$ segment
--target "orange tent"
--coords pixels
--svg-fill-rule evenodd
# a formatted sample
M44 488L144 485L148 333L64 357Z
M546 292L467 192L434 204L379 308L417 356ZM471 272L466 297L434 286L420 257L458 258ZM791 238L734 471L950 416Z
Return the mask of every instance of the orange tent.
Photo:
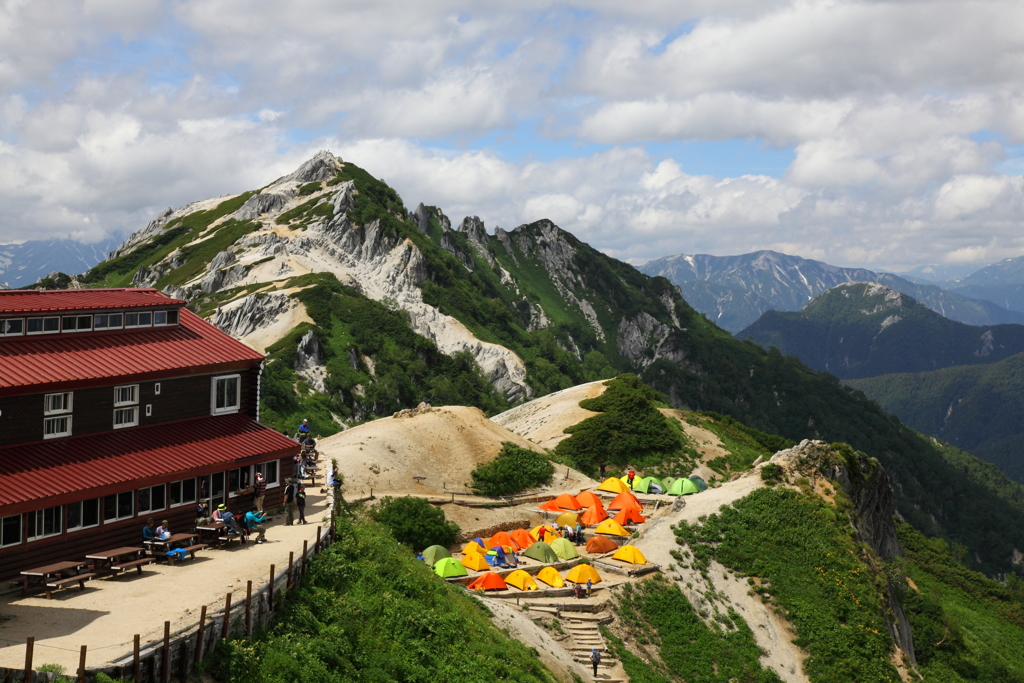
M595 526L608 517L604 510L599 505L590 507L581 515L580 520L583 525L588 526Z
M582 509L583 506L579 503L575 497L569 494L563 494L555 498L553 502L558 505L560 509L574 511Z
M502 590L507 589L507 585L503 578L494 572L489 571L479 575L476 579L469 583L467 587L470 590Z
M616 496L616 497L606 508L611 511L620 510L630 507L636 508L639 512L641 506L637 498L632 493L625 491Z
M512 537L508 532L501 531L494 534L489 540L492 547L498 546L511 547L515 549L520 549Z
M517 529L509 533L512 539L520 549L524 550L534 543L535 540L528 530L522 529Z
M554 501L557 499L552 499L539 505L539 509L547 511L556 512L563 512L562 508Z
M603 508L603 503L599 497L591 491L587 490L576 496L578 502L585 507L599 506Z
M489 570L490 567L481 553L469 552L461 561L464 567L478 571L482 571Z
M594 536L587 541L586 546L586 552L594 554L599 554L609 552L615 550L619 547L613 540L605 536Z
M636 508L623 508L614 518L614 520L621 525L645 523L645 519Z

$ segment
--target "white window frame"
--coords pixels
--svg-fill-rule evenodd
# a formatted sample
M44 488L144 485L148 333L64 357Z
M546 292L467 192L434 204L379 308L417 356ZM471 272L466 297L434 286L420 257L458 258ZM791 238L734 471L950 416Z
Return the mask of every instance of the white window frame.
M44 416L70 414L73 410L73 392L57 392L53 393L44 394ZM54 396L66 396L66 408L54 410L50 408L50 399Z
M211 382L211 414L216 415L231 414L239 412L241 403L241 385L240 374L234 374L230 375L214 376ZM235 379L237 384L236 401L235 405L222 408L217 408L217 389L218 383L230 379Z
M61 333L72 333L85 331L87 332L93 330L93 315L84 315L73 314L61 316ZM75 321L75 329L68 329L64 327L64 320L73 318ZM78 325L84 319L88 319L88 328L83 328Z
M139 403L139 384L130 384L128 385L123 385L115 386L114 391L114 406L118 407L136 405ZM119 394L122 389L131 389L132 397L130 400L119 400Z
M255 483L255 469L254 465L247 465L229 469L226 473L225 478L226 490L229 498L234 498L244 494L231 490L231 473L238 469L240 482L242 477L241 471L248 470L249 487L238 489L238 491L244 491L252 488Z
M160 382L156 382L155 384L154 382L154 394L156 395L160 395L161 393L161 384Z
M26 319L26 334L32 336L50 334L56 334L60 332L61 326L61 316L44 316L42 317L35 317ZM40 320L43 327L40 331L30 332L27 330L28 322L34 320ZM46 320L57 320L57 328L53 330L45 330Z
M61 535L63 534L64 520L64 513L63 506L53 506L41 510L37 510L27 513L29 515L35 515L36 517L34 526L38 532L41 525L45 525L45 513L52 510L55 510L55 519L58 529L49 533L37 533L33 536L29 536L29 528L28 519L25 520L25 535L27 542L31 542L43 539Z
M96 314L96 316L101 316L105 318L106 323L103 327L97 326L95 318L94 319L93 330L111 330L122 329L124 321L123 313L119 312L106 313ZM117 324L111 324L111 318L115 317L118 319Z
M153 326L153 320L152 311L146 310L142 311L129 311L124 314L124 329L131 329L148 328ZM139 315L149 315L149 322L145 324L139 323ZM128 319L128 315L135 315L136 324L129 324Z
M142 488L137 490L136 500L137 516L147 515L152 513L164 511L168 509L168 492L166 483ZM152 507L152 494L153 490L162 488L164 491L164 500L162 507ZM143 491L149 491L150 506L145 510L142 509L141 495Z
M198 503L200 495L200 483L196 477L186 479L168 483L167 497L168 509L181 507L187 505L194 505ZM183 491L185 481L193 481L193 500L183 500L178 503L171 503L171 488L176 484L180 486L180 490Z
M130 406L118 407L114 409L112 429L120 429L138 426L139 422L139 408L136 404ZM118 414L124 415L130 412L132 417L131 421L122 421L119 425L118 420Z
M7 548L22 544L24 541L24 523L23 514L19 514L0 517L0 548ZM17 539L13 541L6 539L3 534L5 523L15 517L18 521Z
M266 465L271 464L275 465L277 472L276 481L272 483L270 482L266 482L266 488L270 489L280 486L281 480L281 465L279 460L270 460L255 465L256 474L257 473L266 475Z
M102 498L94 498L67 504L65 514L65 523L66 529L69 534L83 530L97 527L101 524L103 515L102 504ZM84 524L84 514L83 510L85 503L95 502L96 506L96 518L97 520L95 524ZM83 523L74 527L70 526L70 511L73 506L78 506L80 511L79 516Z
M115 499L115 517L107 519L105 515L105 501L108 496L104 496L101 501L101 508L100 512L103 523L112 523L123 520L132 518L136 516L137 507L136 492L134 491L127 491L111 494ZM119 516L119 503L121 495L130 495L132 503L132 510L131 514L124 516Z
M8 318L0 320L0 336L23 336L25 333L25 322L24 318ZM9 322L19 322L21 326L21 330L17 332L8 332Z
M45 417L44 422L43 439L50 439L61 438L71 436L72 432L72 414L63 414L52 417ZM60 421L58 420L66 420L66 431L51 433L53 434L47 434L47 423Z

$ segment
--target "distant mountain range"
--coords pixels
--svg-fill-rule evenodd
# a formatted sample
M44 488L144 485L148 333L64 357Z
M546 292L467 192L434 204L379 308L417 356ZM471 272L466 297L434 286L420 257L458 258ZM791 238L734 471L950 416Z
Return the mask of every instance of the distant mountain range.
M794 355L814 369L827 371L843 379L870 377L889 373L929 371L952 366L988 364L1024 351L1024 325L1008 324L989 326L969 326L942 316L907 295L879 283L861 283L839 285L818 296L799 312L767 311L759 320L736 335L765 347L774 346L786 355Z
M1000 361L982 366L962 366L915 374L891 374L848 382L913 428L939 437L995 465L1012 479L1024 483L1024 422L1020 419L1024 411L1024 354L1018 354Z
M0 245L0 282L4 283L10 288L20 288L34 283L51 272L82 273L104 260L110 252L117 248L123 240L123 236L112 236L100 242L88 244L68 239L62 240L30 241L19 244Z
M684 298L694 307L723 328L736 333L750 325L768 310L795 311L802 309L811 299L840 284L851 282L879 282L920 302L943 316L969 325L1024 324L1024 312L1004 308L990 301L972 298L961 293L948 291L936 285L915 283L896 275L859 268L844 268L817 261L766 250L737 256L686 255L678 254L657 259L640 267L641 272L654 276L664 276L681 288Z

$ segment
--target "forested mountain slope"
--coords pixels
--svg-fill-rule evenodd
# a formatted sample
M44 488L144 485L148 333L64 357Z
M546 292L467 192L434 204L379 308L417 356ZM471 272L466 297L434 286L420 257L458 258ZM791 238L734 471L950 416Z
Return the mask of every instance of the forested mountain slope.
M918 372L953 366L991 363L1024 351L1024 326L1013 324L978 327L966 325L943 317L906 295L877 283L861 283L839 285L817 297L799 312L766 312L760 319L737 335L765 347L774 346L784 354L796 356L812 368L827 371L843 379L867 377L896 372Z
M75 280L79 286L152 285L189 300L191 307L233 335L270 354L263 378L263 421L290 430L301 417L311 417L323 433L429 399L432 403L473 404L492 414L521 399L630 371L669 397L673 405L728 414L755 428L797 441L810 437L845 442L879 459L893 478L898 511L919 529L969 546L974 565L989 572L1006 570L1015 549L1024 549L1024 514L1008 506L982 480L962 473L934 446L829 375L818 374L796 360L735 339L689 306L667 279L645 276L629 265L602 254L546 220L488 234L480 220L469 217L454 227L440 209L421 205L410 212L396 192L355 165L324 152L260 190L199 202L164 214L129 239L114 256Z

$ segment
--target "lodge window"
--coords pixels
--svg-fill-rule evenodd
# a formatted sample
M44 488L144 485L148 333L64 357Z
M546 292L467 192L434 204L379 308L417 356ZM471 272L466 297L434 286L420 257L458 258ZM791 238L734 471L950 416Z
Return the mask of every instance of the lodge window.
M279 481L278 472L279 462L276 460L263 463L260 463L255 466L256 472L264 475L264 481L268 487L277 486Z
M60 316L49 317L27 318L27 334L45 334L56 333L60 331Z
M72 412L73 402L73 392L63 392L59 393L45 394L44 399L44 415L52 415Z
M147 311L145 312L141 312L125 313L125 328L129 328L148 327L152 326L153 318L152 312Z
M129 491L106 496L103 500L103 516L104 522L109 522L129 518L134 516L134 503L135 491Z
M21 336L24 331L24 319L19 318L17 319L12 319L0 320L0 336Z
M114 409L113 429L117 429L138 426L138 406Z
M178 310L168 310L166 311L157 311L153 313L153 322L154 326L159 326L176 325L178 322Z
M49 439L70 436L72 427L72 415L64 415L64 416L44 418L44 430L43 439Z
M0 548L20 544L22 540L21 535L21 530L22 514L3 517L0 521Z
M124 385L115 387L114 405L116 406L114 412L113 428L117 429L134 426L138 425L138 405L133 405L138 403L138 384Z
M54 506L46 509L28 513L26 520L27 531L26 536L29 541L35 540L52 536L59 535L62 531L62 506Z
M240 374L226 376L214 377L212 381L211 396L211 414L219 414L237 412L240 407Z
M94 316L94 328L98 330L103 329L120 329L123 325L123 314L118 313L116 314L98 314Z
M229 493L233 496L237 495L241 492L251 488L253 480L252 466L244 467L230 470L228 474L229 488Z
M91 331L93 327L93 320L91 315L83 316L64 316L62 322L62 331L66 332L73 331Z
M69 531L98 526L100 522L100 498L73 503L66 506L67 512L67 530Z
M114 406L120 406L138 404L138 384L132 385L124 385L115 387L115 391Z
M225 503L225 476L224 472L216 472L199 478L201 488L200 493L200 499L209 501L211 511L215 510L219 504Z
M197 502L197 483L195 478L191 478L180 481L173 482L169 484L170 494L170 506L173 507Z
M159 485L140 489L138 491L138 511L140 515L145 513L163 510L166 508L166 490L165 485Z

